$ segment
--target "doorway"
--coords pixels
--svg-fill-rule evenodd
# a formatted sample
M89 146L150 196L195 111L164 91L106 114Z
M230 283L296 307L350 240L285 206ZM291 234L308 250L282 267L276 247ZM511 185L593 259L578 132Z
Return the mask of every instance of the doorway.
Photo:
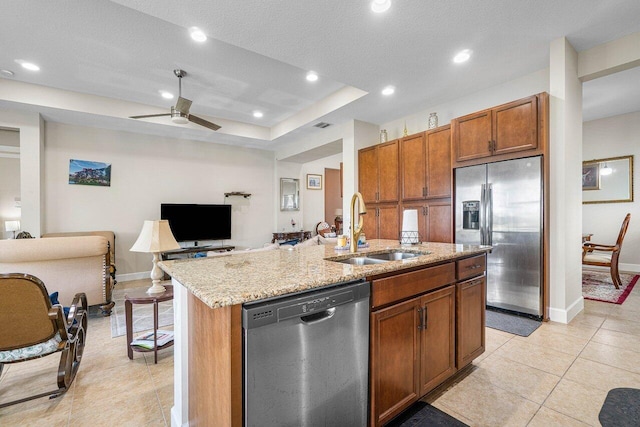
M338 169L325 168L325 191L324 195L325 199L324 202L325 210L324 215L325 221L331 225L335 225L335 219L337 215L337 211L342 209L341 179L340 170Z

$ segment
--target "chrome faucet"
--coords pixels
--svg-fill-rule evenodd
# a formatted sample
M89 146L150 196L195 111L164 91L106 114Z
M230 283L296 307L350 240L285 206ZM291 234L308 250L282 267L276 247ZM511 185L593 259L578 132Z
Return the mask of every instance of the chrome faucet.
M357 252L358 242L359 237L363 230L364 219L362 215L366 214L366 209L363 197L360 192L356 192L352 197L350 205L350 218L351 222L350 239L350 252L353 253ZM359 202L358 208L359 222L356 228L354 223L356 202Z

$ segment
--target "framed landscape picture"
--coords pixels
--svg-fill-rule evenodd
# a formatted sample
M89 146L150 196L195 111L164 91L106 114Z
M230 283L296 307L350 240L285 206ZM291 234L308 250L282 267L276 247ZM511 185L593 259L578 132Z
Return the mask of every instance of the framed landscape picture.
M599 163L583 163L582 174L582 190L600 190L600 180Z
M69 168L69 184L79 185L102 186L110 186L111 176L111 164L99 162L80 160L74 159L70 159Z
M318 190L322 189L322 175L312 174L307 174L307 189L313 189Z

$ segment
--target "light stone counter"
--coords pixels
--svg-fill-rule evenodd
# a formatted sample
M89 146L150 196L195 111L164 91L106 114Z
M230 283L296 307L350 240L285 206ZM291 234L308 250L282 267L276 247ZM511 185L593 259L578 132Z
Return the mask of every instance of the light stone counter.
M370 248L358 250L358 254L373 254L395 249L425 254L410 259L386 262L379 264L358 266L326 260L327 258L340 259L355 256L347 251L335 250L333 246L325 245L263 251L243 254L238 252L228 255L215 257L165 261L158 265L187 289L211 308L216 308L258 300L385 273L452 260L490 251L490 246L462 245L439 243L425 243L409 246L401 246L396 240L369 240Z

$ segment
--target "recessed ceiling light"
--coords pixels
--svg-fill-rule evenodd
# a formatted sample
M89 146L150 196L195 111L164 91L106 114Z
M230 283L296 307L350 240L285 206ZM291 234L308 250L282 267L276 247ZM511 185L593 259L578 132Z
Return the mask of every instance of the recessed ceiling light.
M391 4L391 0L373 0L371 3L371 10L376 13L382 13L386 11L390 8Z
M40 69L41 68L37 65L33 63L19 59L16 59L15 62L19 64L24 68L31 71L39 71Z
M197 27L190 27L189 30L190 35L193 40L201 43L207 40L207 36L206 35L202 30Z
M392 86L388 86L384 88L381 93L386 96L392 95L395 91L395 88Z
M163 98L168 99L173 99L174 97L175 96L171 93L166 91L160 90L159 92Z
M261 118L263 117L263 113L261 111L257 111L257 110L253 112L253 116L256 118Z
M465 62L470 59L471 53L470 49L466 49L461 51L454 56L453 61L456 63L461 63Z
M10 70L4 69L0 69L0 74L7 77L13 77L15 73Z
M314 82L318 80L318 74L313 71L309 71L306 76L306 79L311 82Z

